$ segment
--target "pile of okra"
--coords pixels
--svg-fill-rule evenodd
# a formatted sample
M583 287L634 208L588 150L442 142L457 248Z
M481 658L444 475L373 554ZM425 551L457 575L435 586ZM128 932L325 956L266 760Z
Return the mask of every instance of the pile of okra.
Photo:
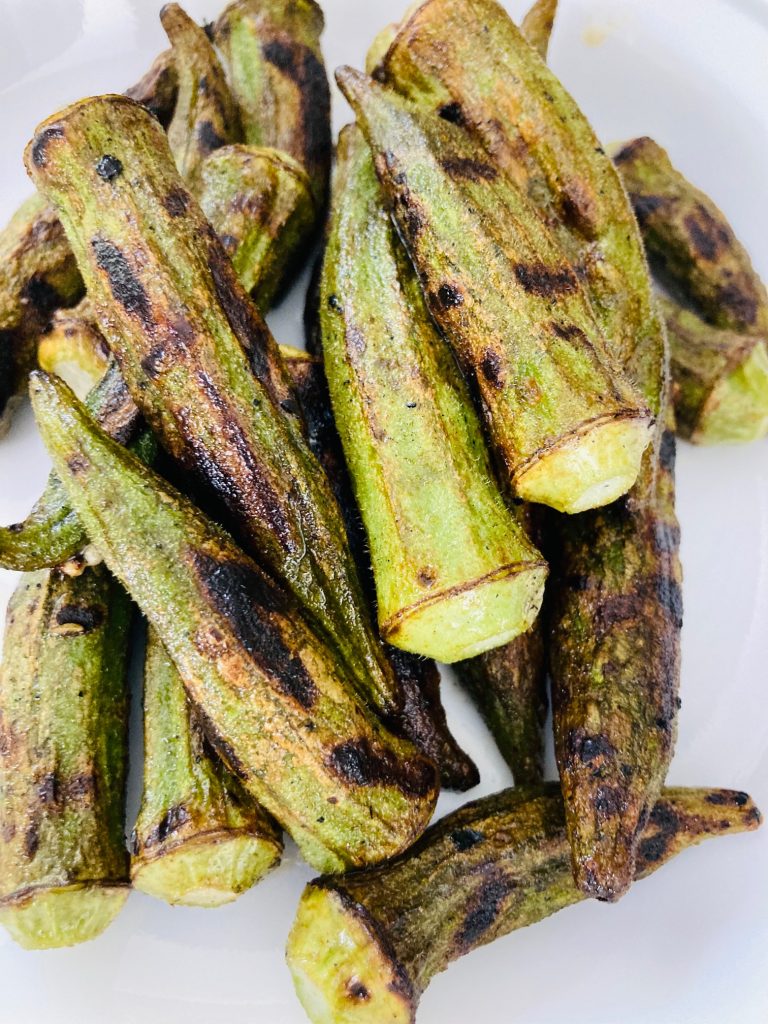
M159 13L170 45L127 93L80 99L37 126L24 158L36 191L0 235L0 410L4 425L27 390L54 470L25 521L0 529L0 567L22 572L8 611L0 683L0 923L27 949L92 940L117 916L132 886L172 904L214 907L237 898L279 864L285 832L320 876L303 891L286 952L297 993L313 1022L411 1022L430 978L465 952L586 898L613 901L681 850L711 836L757 828L761 814L744 792L663 787L676 737L682 603L674 476L676 435L698 444L752 441L768 434L768 297L725 217L650 138L635 138L609 154L545 60L557 0L538 0L518 28L496 0L423 0L375 37L363 72L342 66L335 77L355 116L332 146L329 85L320 46L324 15L313 0L234 0L213 23L200 27L175 3ZM470 803L428 828L440 788L470 791L480 776L451 733L441 704L437 662L452 663L514 774L515 788ZM143 798L127 844L128 656L145 635ZM263 317L317 251L306 307L306 352L278 345ZM543 730L549 686L559 782L543 782Z

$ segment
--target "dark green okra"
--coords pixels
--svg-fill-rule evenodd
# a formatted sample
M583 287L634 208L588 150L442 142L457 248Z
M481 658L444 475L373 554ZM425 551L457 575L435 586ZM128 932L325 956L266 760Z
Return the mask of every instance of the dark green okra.
M351 125L341 136L320 293L322 346L332 405L366 531L375 580L380 635L392 645L449 663L508 641L530 626L540 607L547 567L506 507L493 479L479 420L449 348L434 329L416 278L384 206L370 153L360 131Z
M132 837L131 877L134 887L173 904L214 907L231 901L254 884L281 859L282 843L274 822L245 791L209 746L199 722L191 710L181 677L153 628L149 628L144 675L144 775L142 801Z
M32 378L32 400L40 431L73 505L105 562L128 589L173 658L192 704L213 747L250 794L290 832L309 863L328 870L373 863L406 849L424 829L434 808L438 787L434 765L407 741L393 737L354 695L346 664L311 629L292 600L213 523L97 426L64 383L38 372Z
M316 879L305 888L288 944L287 957L298 994L313 1024L412 1024L420 998L434 976L459 957L514 930L531 925L583 899L571 876L562 798L556 784L543 787L508 790L463 806L434 825L411 850L390 864L362 872ZM638 878L650 874L685 849L713 836L754 830L760 825L760 813L746 794L727 790L666 789L656 804L644 829L637 866Z
M370 603L375 608L375 592L364 530L355 501L337 429L334 421L322 358L284 347L282 351L306 422L309 445L327 475L343 515L352 550ZM446 789L466 791L479 783L479 774L475 764L457 743L448 726L440 694L440 673L434 662L384 644L384 649L397 679L403 702L403 718L408 724L406 732L439 768L441 784Z
M124 834L128 709L125 673L130 613L128 598L103 567L95 567L74 578L55 570L22 575L9 605L0 680L0 921L18 943L28 948L47 948L84 942L102 932L124 904L128 891L128 863Z
M579 279L526 195L488 159L487 153L456 125L425 112L365 76L346 68L336 73L340 86L352 105L373 152L376 170L396 223L420 277L428 306L478 393L492 444L515 492L525 500L539 501L570 513L614 501L634 483L649 436L650 415L645 404L607 352L606 345Z
M708 196L688 181L672 164L665 150L647 136L625 144L614 158L634 208L653 269L667 287L693 306L706 321L725 330L756 333L764 337L768 334L768 296L764 285L756 273L747 252L739 242L723 213Z
M213 39L222 57L230 86L240 109L245 143L280 150L291 156L306 170L318 212L324 208L327 196L331 159L330 92L320 44L324 21L321 9L313 0L235 0L222 13L213 27Z
M402 701L366 610L340 513L327 483L305 441L302 422L277 345L239 282L218 238L174 168L162 128L140 107L118 96L82 100L42 124L27 152L28 169L39 186L56 202L88 287L88 294L134 400L169 454L211 487L230 509L246 542L266 568L292 592L346 662L361 696L386 717L395 720ZM119 159L124 173L105 181L95 169L106 150Z
M535 49L543 60L547 59L548 50L559 0L536 0L524 17L520 25L520 31L529 44Z
M764 437L768 431L768 345L765 337L712 327L693 312L669 300L661 299L661 307L665 317L669 339L675 413L675 426L677 434L695 443L746 442Z

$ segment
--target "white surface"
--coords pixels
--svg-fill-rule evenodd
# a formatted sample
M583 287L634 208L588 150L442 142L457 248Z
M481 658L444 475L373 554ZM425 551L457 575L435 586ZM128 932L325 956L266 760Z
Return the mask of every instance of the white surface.
M713 842L685 855L633 891L617 906L583 904L463 959L434 981L422 1001L421 1024L472 1022L535 1024L762 1024L768 1015L768 827L761 833ZM675 162L718 200L768 279L768 62L768 2L764 0L563 0L550 61L583 106L605 142L647 132L668 148ZM302 885L311 873L289 852L282 867L233 906L215 911L174 910L137 893L102 939L78 949L34 954L22 952L0 935L0 1024L252 1024L300 1024L305 1018L295 999L283 958L283 946ZM697 451L682 444L679 459L679 512L682 521L686 611L680 739L670 778L673 782L746 788L768 811L768 720L765 691L768 660L768 460L764 443L745 448ZM28 189L21 162L22 149L38 120L79 95L119 90L135 79L165 44L156 16L159 0L1 0L0 85L4 154L0 174L0 218L5 219ZM27 408L0 447L0 521L22 518L47 477L46 460ZM327 17L325 48L330 69L345 61L359 66L374 32L399 14L399 0L324 0ZM451 722L484 771L476 796L508 784L508 774L466 700L447 686ZM301 343L299 298L270 318L280 341ZM220 0L190 0L188 8L195 16L215 16ZM0 607L12 590L14 575L0 571ZM336 93L336 127L347 116ZM509 10L520 15L525 0L513 0ZM451 796L440 803L443 811L461 802Z

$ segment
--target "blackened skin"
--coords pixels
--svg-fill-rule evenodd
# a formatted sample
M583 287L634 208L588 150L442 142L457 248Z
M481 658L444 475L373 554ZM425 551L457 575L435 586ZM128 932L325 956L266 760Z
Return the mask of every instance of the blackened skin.
M474 182L483 181L494 182L498 176L498 170L493 166L477 159L449 156L442 158L441 165L446 172L453 180L469 180Z
M87 633L99 627L105 619L105 611L104 607L66 604L59 607L56 612L56 624L60 626L75 625L81 627L83 633Z
M572 268L568 266L552 269L541 263L519 263L514 268L517 281L526 292L545 298L555 298L563 294L575 291L578 286L577 278Z
M48 145L52 140L62 138L64 134L63 126L58 125L54 125L45 129L38 134L35 139L32 148L32 160L35 166L40 167L44 166L46 162L46 150Z
M501 360L499 354L494 350L489 348L485 351L480 367L484 378L494 387L500 390L504 385L504 379L501 370Z
M173 188L165 197L162 204L170 216L175 218L183 215L186 211L188 207L190 196L186 191L179 188Z
M422 797L429 793L437 783L434 770L422 758L415 763L399 760L391 752L374 750L366 739L344 741L333 748L328 757L328 765L342 781L354 786L395 786L408 796Z
M97 237L91 243L98 267L106 273L113 297L128 313L137 317L148 326L152 324L152 309L147 293L122 250L111 241Z
M104 181L111 181L121 175L123 170L123 166L120 160L113 156L106 154L98 160L96 167L96 172Z
M176 806L169 809L155 828L150 831L143 844L145 849L150 849L155 846L162 843L189 820L189 814L184 806Z
M516 884L502 873L493 874L493 872L476 895L457 934L456 943L459 950L468 950L475 947L495 922L503 906L503 902Z

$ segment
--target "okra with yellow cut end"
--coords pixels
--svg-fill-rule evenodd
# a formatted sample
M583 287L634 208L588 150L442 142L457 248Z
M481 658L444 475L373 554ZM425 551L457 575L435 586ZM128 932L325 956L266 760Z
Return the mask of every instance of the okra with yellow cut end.
M698 444L748 442L764 437L768 431L768 351L765 337L712 327L695 313L663 298L661 304L669 334L676 428L678 435Z
M456 959L504 935L537 922L584 899L572 881L561 794L556 785L509 790L468 804L433 825L414 848L393 862L370 870L316 879L305 888L287 945L287 959L299 998L313 1024L412 1024L420 998L434 976ZM645 877L688 848L708 838L757 829L762 818L747 794L722 789L667 789L655 805L643 833L637 876Z
M647 406L612 359L579 279L525 194L490 161L487 153L456 125L420 111L397 94L354 70L342 67L336 76L372 149L377 173L399 230L419 274L429 310L451 344L465 372L478 392L491 441L517 496L572 513L607 504L625 493L637 479L642 454L649 442L651 417Z
M287 153L303 166L309 178L317 209L321 211L326 204L331 160L330 92L320 44L324 21L320 7L312 0L236 0L225 8L213 27L213 40L221 55L230 86L240 109L245 142L250 145L273 148Z
M309 445L328 477L343 515L352 550L370 603L375 607L375 592L365 537L332 411L322 358L282 345L281 350L306 422ZM396 677L403 703L402 720L408 724L403 730L438 766L442 788L463 792L476 786L480 779L476 765L458 744L448 725L440 693L440 674L435 662L384 644L384 650Z
M178 79L177 99L173 116L167 128L168 141L179 171L185 180L193 181L203 160L222 146L241 141L242 131L237 105L227 83L226 76L215 50L204 29L191 19L177 3L168 3L161 9L160 20L171 44L171 51Z
M269 309L285 285L315 227L317 213L308 178L304 170L293 158L277 150L250 146L224 146L201 164L198 180L198 192L203 212L216 231L232 262L240 282L262 311Z
M32 376L32 401L41 435L89 537L147 617L177 667L191 703L214 749L248 792L292 835L308 862L324 871L375 863L407 848L425 829L434 808L438 788L434 765L408 742L392 736L355 696L347 667L306 622L289 596L204 515L97 426L64 383L39 371Z
M38 366L49 373L55 373L66 382L80 399L85 399L94 386L106 373L110 358L108 346L94 319L87 298L70 310L58 310L53 316L50 330L39 339L37 351Z
M86 942L101 933L121 909L129 890L129 868L124 834L128 707L125 672L130 616L128 597L101 566L73 578L55 570L22 575L9 604L0 681L0 922L18 944L33 950Z
M131 877L134 887L173 904L213 907L230 902L261 879L280 859L282 844L279 831L268 815L253 801L208 745L201 726L190 707L180 675L153 628L149 629L144 674L144 779L142 800L132 839Z
M87 284L89 296L132 397L163 446L186 469L194 473L221 498L234 517L240 535L265 568L293 594L349 668L359 694L389 721L396 721L403 702L367 611L341 516L328 483L305 441L303 424L278 347L257 310L238 281L220 241L176 172L162 128L139 106L119 96L82 100L42 124L26 154L31 175L57 206ZM96 168L104 151L118 157L124 172L106 181Z
M687 304L692 304L706 321L725 330L768 334L768 295L745 249L738 240L723 213L707 195L693 185L673 166L666 151L649 137L640 137L623 146L614 158L635 211L654 272L670 290L680 295Z
M494 483L479 421L450 349L436 332L420 294L419 285L385 208L368 146L359 130L351 126L341 134L320 294L322 346L332 405L366 531L376 587L379 630L384 640L407 651L450 663L507 642L530 626L541 605L547 566L510 513Z
M558 0L536 0L524 17L520 25L521 33L527 41L538 53L542 60L546 60L550 41L558 6Z

